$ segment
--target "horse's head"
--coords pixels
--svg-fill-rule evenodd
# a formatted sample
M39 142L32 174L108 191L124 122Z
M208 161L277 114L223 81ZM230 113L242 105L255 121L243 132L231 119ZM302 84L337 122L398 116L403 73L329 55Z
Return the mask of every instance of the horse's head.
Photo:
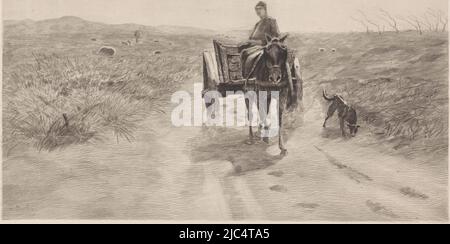
M284 42L287 37L287 35L280 37L271 37L266 35L267 44L264 48L265 60L264 58L265 64L268 70L268 75L269 81L276 83L280 82L282 78L282 70L285 66L287 59L287 48L284 44Z

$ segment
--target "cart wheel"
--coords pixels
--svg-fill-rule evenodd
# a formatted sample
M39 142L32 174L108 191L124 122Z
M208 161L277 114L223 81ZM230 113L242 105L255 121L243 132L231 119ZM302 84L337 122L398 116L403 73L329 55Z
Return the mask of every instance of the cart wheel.
M216 91L217 89L217 85L219 82L219 80L217 68L217 64L213 55L212 56L210 52L205 51L203 54L203 91L202 95L203 95L208 91Z
M209 91L204 95L205 105L206 105L207 117L208 121L210 119L215 119L218 112L219 112L220 108L220 103L219 99L218 92L214 91Z
M207 109L207 113L208 117L214 119L215 117L218 105L217 86L219 79L217 69L217 65L214 56L209 52L203 52L203 87L202 96L205 102L205 105Z
M290 111L301 111L303 110L303 106L302 102L303 98L303 82L301 74L300 65L298 58L294 58L293 63L291 69L292 76L296 78L294 79L293 80L293 92L292 96L289 96L288 105L289 103Z
M297 94L297 100L300 105L303 99L303 81L301 73L301 67L298 58L295 58L293 64L293 66L294 74L296 78L295 87Z
M293 100L294 106L293 106L291 111L291 115L288 119L291 126L295 127L300 126L304 124L304 120L303 93L303 81L301 73L301 67L298 58L294 58L293 64L291 69L293 76L297 79L294 79L294 95Z

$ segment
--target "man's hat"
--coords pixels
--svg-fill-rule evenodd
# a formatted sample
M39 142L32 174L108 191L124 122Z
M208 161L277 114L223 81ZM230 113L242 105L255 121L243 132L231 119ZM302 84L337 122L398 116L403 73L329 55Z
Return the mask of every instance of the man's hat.
M267 10L267 4L265 2L261 1L260 1L256 4L255 8L260 7L262 7Z

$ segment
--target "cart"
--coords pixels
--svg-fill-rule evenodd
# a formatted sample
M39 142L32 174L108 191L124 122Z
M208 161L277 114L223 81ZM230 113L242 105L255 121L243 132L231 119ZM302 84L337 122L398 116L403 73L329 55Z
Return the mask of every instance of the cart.
M270 82L258 81L254 78L244 79L242 72L241 59L238 46L221 42L217 40L213 40L214 50L214 54L208 51L203 52L203 84L202 97L209 91L216 91L224 97L227 95L227 91L242 91L255 89L256 85L261 86ZM300 63L297 57L295 57L295 50L289 49L288 62L291 68L291 73L294 89L292 98L296 100L294 103L299 105L302 100L303 96L303 84L300 67Z

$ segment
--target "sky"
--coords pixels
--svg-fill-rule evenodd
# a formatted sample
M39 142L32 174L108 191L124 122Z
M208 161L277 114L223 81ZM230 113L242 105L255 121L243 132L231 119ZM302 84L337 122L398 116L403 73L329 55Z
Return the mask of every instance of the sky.
M254 7L258 0L2 0L2 11L3 19L30 19L37 20L55 18L68 15L81 17L87 20L114 24L133 23L156 26L163 25L189 26L217 30L251 29L258 20L254 12ZM442 10L446 15L448 11L448 0L442 0L267 0L269 15L276 18L281 31L312 31L327 32L360 31L362 26L352 19L351 16L358 16L358 10L363 10L370 18L379 19L379 9L382 8L397 16L422 15L429 8Z

